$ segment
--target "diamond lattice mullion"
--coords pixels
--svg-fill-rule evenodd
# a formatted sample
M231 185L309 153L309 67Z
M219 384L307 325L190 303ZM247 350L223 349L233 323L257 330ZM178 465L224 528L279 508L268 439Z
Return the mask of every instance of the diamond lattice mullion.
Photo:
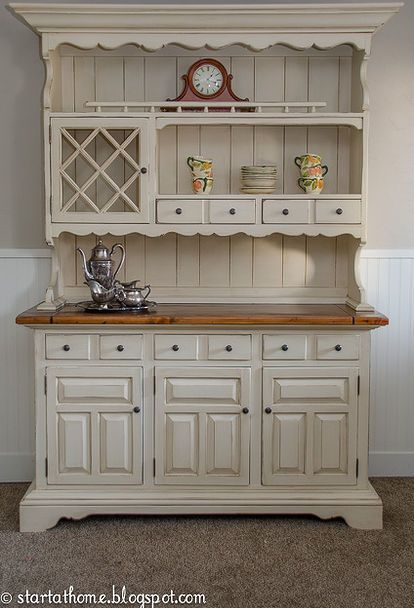
M60 173L63 178L76 190L75 194L69 200L60 211L64 212L68 211L68 210L79 197L82 197L92 208L95 212L100 213L100 211L96 204L89 198L85 191L95 180L94 175L80 188L74 181L65 171L61 170Z
M120 196L124 201L134 212L139 211L139 209L135 203L131 200L125 192L128 188L136 179L139 175L138 171L133 174L121 188L111 198L105 205L100 212L108 211L110 207L114 204Z
M140 167L136 162L129 154L125 149L136 137L140 133L140 129L135 129L124 141L121 145L114 139L106 129L101 129L101 134L105 136L111 144L119 150L119 154L123 156L127 161L135 170L139 171Z
M66 169L81 153L84 148L88 146L90 142L94 139L99 132L99 129L94 129L86 139L80 144L74 139L66 129L62 128L61 131L62 134L67 140L75 149L73 153L67 158L65 162L61 164L61 169Z

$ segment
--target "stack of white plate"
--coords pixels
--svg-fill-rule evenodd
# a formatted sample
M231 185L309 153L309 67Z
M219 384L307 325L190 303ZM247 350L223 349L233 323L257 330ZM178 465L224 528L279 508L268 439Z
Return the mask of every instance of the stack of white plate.
M256 166L241 166L241 191L248 194L261 194L272 193L276 189L277 171L276 166Z

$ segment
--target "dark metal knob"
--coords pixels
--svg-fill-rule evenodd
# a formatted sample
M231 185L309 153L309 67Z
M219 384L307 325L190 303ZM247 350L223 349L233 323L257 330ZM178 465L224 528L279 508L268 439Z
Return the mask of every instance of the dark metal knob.
M140 408L139 406L135 406L133 409L134 413L138 413L140 412Z
M117 346L117 351L121 352L124 351L124 346L120 344L120 345Z
M182 209L180 208L176 208L175 212L176 212L177 215L181 215L182 213Z
M226 345L225 349L227 352L231 352L233 349L234 348L230 345Z
M337 208L336 210L336 214L341 215L342 215L343 211L343 209L341 208Z
M342 346L339 344L338 343L335 347L335 350L339 352L340 351L342 350Z
M172 350L176 352L179 350L179 345L175 344L172 346Z
M248 407L244 407L242 410L242 411L244 414L248 414L249 413L249 409Z
M289 214L289 209L285 208L282 210L282 214L286 216Z
M146 174L148 170L147 169L146 167L142 167L140 171L142 174Z
M287 344L283 344L281 347L282 351L288 351L288 346Z
M231 215L235 215L236 213L236 209L234 208L230 208L229 212Z
M272 413L272 408L268 406L269 407L266 407L264 411L265 411L266 414L268 414Z
M66 343L63 347L63 350L66 352L70 351L70 346L67 344Z

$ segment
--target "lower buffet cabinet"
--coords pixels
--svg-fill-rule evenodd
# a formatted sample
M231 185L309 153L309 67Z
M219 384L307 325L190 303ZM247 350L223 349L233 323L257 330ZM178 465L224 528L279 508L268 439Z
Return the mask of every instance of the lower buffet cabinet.
M311 513L324 517L343 516L350 525L362 528L381 528L383 506L367 478L368 372L369 332L318 330L271 332L261 330L206 333L146 330L115 333L112 327L105 331L71 332L65 329L64 333L37 330L38 378L45 377L45 396L37 392L37 477L21 506L21 530L45 529L55 524L60 517L81 517L96 513Z

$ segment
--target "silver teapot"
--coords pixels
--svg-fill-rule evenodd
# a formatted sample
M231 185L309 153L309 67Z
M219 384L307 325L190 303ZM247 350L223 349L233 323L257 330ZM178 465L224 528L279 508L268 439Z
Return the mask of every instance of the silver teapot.
M117 290L116 298L119 302L125 306L129 307L138 308L146 305L146 300L151 291L150 285L146 285L143 287L138 287L137 284L140 280L136 280L129 283L122 283Z
M87 261L84 251L80 248L76 248L82 258L82 263L85 279L87 281L96 281L106 289L113 289L115 278L124 263L125 257L125 251L123 245L117 243L109 250L100 239L96 246L92 249L90 259ZM121 259L115 270L115 262L112 258L113 253L118 248L121 252Z

